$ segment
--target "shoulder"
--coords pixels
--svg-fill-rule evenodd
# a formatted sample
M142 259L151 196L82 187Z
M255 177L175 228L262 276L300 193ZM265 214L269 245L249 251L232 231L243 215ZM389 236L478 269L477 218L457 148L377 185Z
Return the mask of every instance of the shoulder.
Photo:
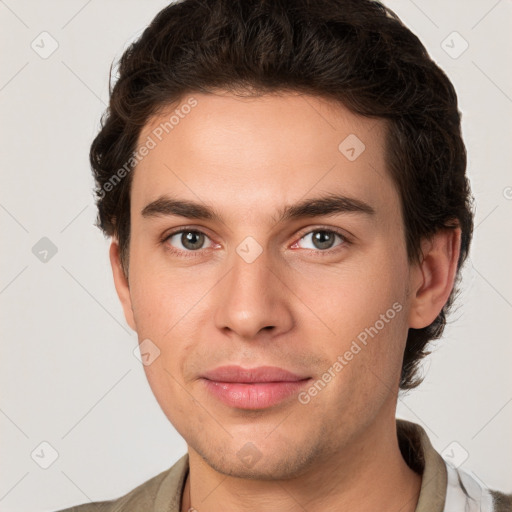
M491 496L492 494L494 508L496 512L512 512L512 494L506 494L499 491L490 490Z
M182 489L188 469L188 455L184 455L170 468L153 477L119 498L111 500L87 503L78 505L57 511L58 512L126 512L136 510L157 510L156 506L159 501L166 502L168 506L173 502L178 512Z
M439 512L444 511L451 512L477 509L481 512L512 512L512 495L485 487L483 483L477 480L469 473L448 463L433 447L424 429L417 424L397 418L397 429L399 444L402 454L408 465L422 476L422 483L417 507L415 512Z
M150 510L156 494L162 482L169 471L168 469L145 482L140 485L128 493L116 499L111 500L87 503L71 507L57 512L119 512L125 510Z

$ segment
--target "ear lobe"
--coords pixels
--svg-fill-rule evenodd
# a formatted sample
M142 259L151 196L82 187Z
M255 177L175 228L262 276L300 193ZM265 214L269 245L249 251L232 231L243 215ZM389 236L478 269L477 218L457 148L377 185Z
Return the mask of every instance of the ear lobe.
M413 284L411 288L412 297L409 318L409 327L417 329L424 328L433 322L447 302L454 285L460 251L461 229L457 227L440 230L429 239L422 242L422 250L423 258L421 263L417 264L411 273Z
M109 254L115 287L124 312L125 318L129 326L136 332L136 328L133 313L130 293L129 284L121 264L119 244L116 239L112 239L110 247Z

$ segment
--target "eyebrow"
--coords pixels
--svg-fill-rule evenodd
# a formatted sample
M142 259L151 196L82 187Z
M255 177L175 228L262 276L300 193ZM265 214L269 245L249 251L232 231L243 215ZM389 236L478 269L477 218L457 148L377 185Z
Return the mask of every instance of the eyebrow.
M329 194L319 197L306 199L292 205L287 205L280 209L273 219L277 223L289 220L347 213L360 213L371 216L375 214L374 208L362 200L341 195ZM148 204L142 209L141 213L144 218L167 216L179 216L192 219L209 220L222 222L222 218L218 211L211 207L203 204L187 200L176 199L165 195Z

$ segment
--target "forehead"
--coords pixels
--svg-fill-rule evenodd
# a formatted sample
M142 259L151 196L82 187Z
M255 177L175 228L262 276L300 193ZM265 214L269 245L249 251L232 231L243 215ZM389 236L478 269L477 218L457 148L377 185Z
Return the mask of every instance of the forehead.
M148 203L166 194L215 205L234 215L242 212L274 210L284 203L292 203L314 192L334 192L356 197L370 204L388 206L397 200L395 188L386 170L385 153L385 121L356 116L342 105L322 98L292 93L243 98L225 92L217 94L191 94L151 119L142 130L138 140L138 152L145 146L150 147L135 168L132 185L132 206L136 214Z

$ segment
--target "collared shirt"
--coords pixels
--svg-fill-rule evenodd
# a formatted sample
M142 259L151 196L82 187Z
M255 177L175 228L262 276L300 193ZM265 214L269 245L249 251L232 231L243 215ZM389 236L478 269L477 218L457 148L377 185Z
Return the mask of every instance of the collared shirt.
M397 418L397 430L400 449L408 465L422 476L422 480L419 498L415 512L512 512L512 495L488 489L466 472L447 463L433 447L425 431L420 425ZM185 454L170 468L152 478L118 499L85 504L63 510L59 512L180 512L182 495L189 468L188 454Z

